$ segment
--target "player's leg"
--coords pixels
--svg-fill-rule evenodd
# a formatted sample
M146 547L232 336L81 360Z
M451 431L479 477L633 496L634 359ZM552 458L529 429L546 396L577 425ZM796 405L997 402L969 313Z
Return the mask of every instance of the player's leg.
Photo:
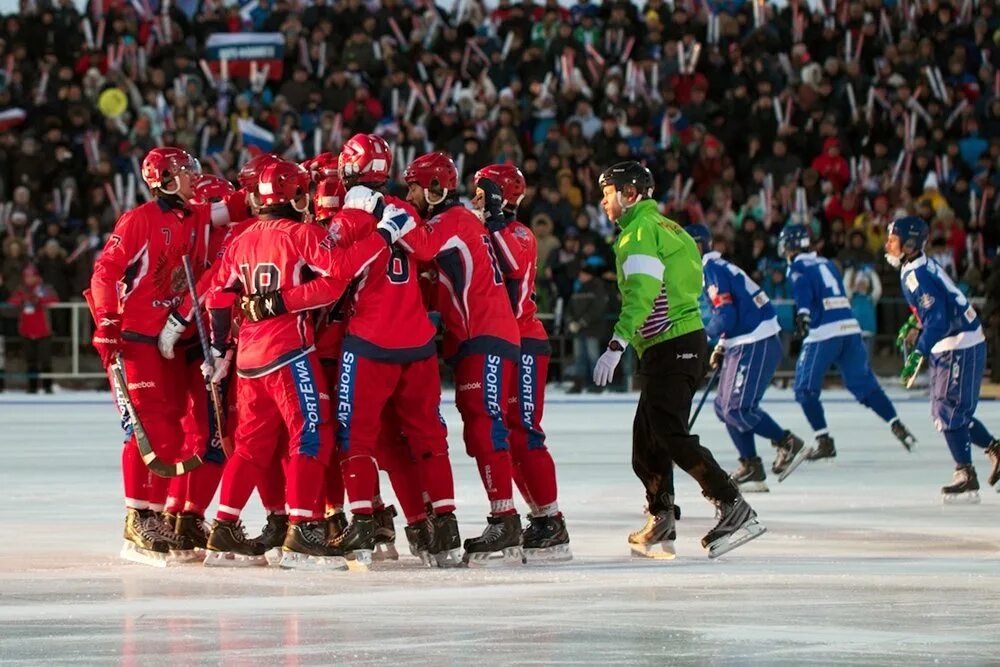
M839 354L842 338L835 338L822 341L803 343L796 364L794 390L795 399L800 405L814 433L816 444L807 456L808 461L836 457L836 452L833 439L830 435L823 407L820 398L825 375Z
M720 370L713 407L716 415L726 428L738 452L740 467L730 476L743 490L754 491L763 491L767 489L765 481L766 475L756 449L754 432L738 421L738 410L734 410L734 405L738 405L738 394L743 388L745 378L739 374L741 360L746 353L747 345L729 347L725 353Z
M987 481L990 486L997 485L1000 480L1000 441L987 428L983 423L974 416L970 416L970 437L972 444L984 449L991 464L991 471ZM973 367L972 372L966 375L963 381L968 383L969 394L975 394L977 406L981 383L982 373L986 363L987 351L985 343L981 343L970 349L976 356Z
M341 454L336 442L338 423L331 421L330 433L333 440L330 458L326 471L324 495L325 512L327 523L328 537L332 539L341 533L347 527L348 523L344 512L345 492L341 461ZM321 359L320 361L328 389L334 397L339 396L339 359Z
M941 490L944 503L979 502L979 484L971 456L971 441L970 426L978 403L979 389L985 367L985 356L976 348L959 349L931 355L931 381L932 413L936 426L943 434L955 463L955 470L952 484L944 486Z

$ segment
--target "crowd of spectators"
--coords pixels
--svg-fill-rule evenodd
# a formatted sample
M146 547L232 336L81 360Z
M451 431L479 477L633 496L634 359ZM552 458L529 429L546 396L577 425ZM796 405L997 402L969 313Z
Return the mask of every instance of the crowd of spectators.
M446 9L426 1L260 0L243 6L219 1L93 0L82 14L70 0L22 0L22 11L0 22L0 298L17 290L29 264L63 301L78 300L102 244L122 209L144 200L135 165L153 145L178 145L198 156L205 167L232 179L249 154L237 121L251 121L274 134L273 152L298 160L337 146L355 131L382 133L394 147L399 172L412 157L436 148L455 155L465 188L478 167L507 160L521 166L529 186L518 213L539 238L538 298L542 312L555 312L561 329L579 336L583 358L604 344L608 315L616 310L611 226L599 209L598 174L613 162L638 158L652 170L662 211L682 223L703 222L714 231L717 246L778 299L789 295L775 237L789 219L811 224L819 252L840 262L865 331L889 333L874 304L899 294L898 281L880 258L887 224L902 208L931 222L930 251L968 294L996 299L1000 272L989 270L1000 240L1000 17L988 0L793 0L779 5L738 0L563 3L461 0ZM281 79L222 78L216 64L206 73L206 42L213 33L278 32L284 41ZM118 108L101 94L119 88Z

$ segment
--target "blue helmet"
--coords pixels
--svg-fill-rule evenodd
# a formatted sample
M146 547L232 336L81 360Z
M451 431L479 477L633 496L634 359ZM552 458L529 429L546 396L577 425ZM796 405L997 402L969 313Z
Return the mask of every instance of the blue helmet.
M888 235L899 237L904 253L910 254L922 251L928 237L928 225L922 218L915 216L907 216L893 221L888 228Z
M812 242L809 227L802 224L793 223L785 226L780 233L778 243L778 254L783 257L789 253L795 251L799 252L806 251L810 248Z
M703 224L698 223L689 225L684 228L687 233L692 237L698 246L701 253L704 254L711 250L712 240L712 236L708 227Z

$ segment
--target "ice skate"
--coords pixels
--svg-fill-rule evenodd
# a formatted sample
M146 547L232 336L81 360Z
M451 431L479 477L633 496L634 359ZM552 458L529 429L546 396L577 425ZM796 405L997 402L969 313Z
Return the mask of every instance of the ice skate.
M728 502L716 501L716 505L719 515L719 520L716 526L706 534L702 541L702 546L709 550L709 558L716 558L758 537L766 532L766 528L757 521L757 514L740 495L732 501Z
M328 540L332 541L344 531L348 526L348 520L345 513L341 510L338 510L326 516Z
M822 435L816 437L816 446L810 449L805 458L810 461L816 461L826 459L832 459L836 457L836 451L833 438L828 435Z
M176 516L175 532L189 549L185 551L179 551L171 550L171 555L174 560L180 562L202 562L204 558L207 545L208 531L202 517L192 513L182 513Z
M149 523L148 519L150 515L159 520L151 510L140 510L133 508L127 508L123 534L124 540L120 554L121 558L129 561L159 567L166 567L169 550L168 544Z
M154 513L147 515L146 520L153 531L159 534L168 547L167 565L172 565L193 562L201 559L204 555L196 552L194 543L188 538L178 533L175 529L176 515L169 513Z
M812 455L812 450L806 449L803 440L789 431L785 431L783 438L777 441L772 441L772 445L778 450L771 470L779 475L778 479L779 483L783 481L808 457Z
M373 561L399 560L399 555L395 545L395 531L393 519L398 514L394 506L390 505L374 511L373 517L376 525L374 541Z
M289 523L282 547L282 555L280 566L285 569L295 569L337 571L344 571L348 569L348 564L341 549L329 544L327 540L327 525L325 520Z
M429 520L424 520L414 524L407 525L404 531L407 538L410 554L421 560L422 563L428 567L434 565L434 560L430 553L432 538L432 527Z
M988 485L993 486L1000 482L1000 440L994 439L986 449L985 452L992 464L992 469L988 479ZM1000 487L997 488L998 492L1000 492Z
M630 533L628 539L632 556L664 560L673 560L676 556L675 544L676 536L676 513L672 507L654 514L648 513L644 527L637 531Z
M262 567L267 565L267 561L264 555L266 549L264 545L256 540L248 539L242 522L215 519L207 543L207 548L204 563L206 567Z
M901 421L897 417L890 425L892 433L900 442L908 452L912 452L917 442L913 435Z
M731 479L738 485L741 492L768 492L769 489L766 483L766 474L760 457L755 457L751 458L739 458L740 467L730 475Z
M364 571L370 568L373 558L377 525L374 516L370 515L354 514L348 527L332 541L332 546L340 550L348 560L349 567L353 570Z
M525 563L552 563L567 562L572 560L572 553L569 546L570 540L563 515L559 514L555 516L529 516L530 524L523 534L523 546Z
M942 499L944 504L980 504L979 485L975 468L971 465L956 466L952 483L941 488Z
M435 515L430 519L431 525L431 539L428 551L437 567L444 568L457 567L463 564L461 544L457 520L453 512L448 512L440 515Z
M253 539L264 547L266 560L269 565L279 565L282 559L282 546L286 536L289 523L288 516L284 514L269 513L261 533Z
M505 564L522 564L523 560L521 523L519 515L514 513L504 515L487 517L488 524L481 536L465 540L463 562L470 566L487 566Z

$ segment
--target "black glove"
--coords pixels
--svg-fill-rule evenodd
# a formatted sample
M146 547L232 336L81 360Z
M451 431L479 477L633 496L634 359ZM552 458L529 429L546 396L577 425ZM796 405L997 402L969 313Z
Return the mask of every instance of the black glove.
M488 228L491 231L496 231L506 226L507 222L503 212L503 198L501 189L496 183L489 179L484 178L477 182L477 188L483 191L484 195L484 219Z
M241 309L246 317L252 322L258 322L285 314L288 312L286 308L280 291L275 291L264 294L256 295L244 295L241 300L240 305Z
M808 312L801 312L796 315L795 326L795 336L798 338L803 339L808 335L811 322L810 316Z
M722 364L725 354L725 349L721 342L716 345L711 354L710 359L710 367L713 371Z

